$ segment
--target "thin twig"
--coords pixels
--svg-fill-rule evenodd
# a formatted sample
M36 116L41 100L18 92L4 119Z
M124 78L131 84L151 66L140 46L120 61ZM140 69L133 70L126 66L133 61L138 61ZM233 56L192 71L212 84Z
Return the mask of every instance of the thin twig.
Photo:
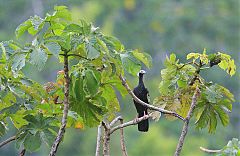
M0 143L0 148L9 143L17 139L17 137L15 136L13 136L4 141Z
M192 114L197 102L197 98L200 96L200 92L199 88L196 88L196 89L192 98L192 100L191 105L186 118L185 119L183 127L180 138L179 139L178 143L174 156L179 156L181 152L184 142L184 140L187 134L189 125L189 122Z
M64 105L64 109L62 119L61 126L58 132L58 134L52 146L49 156L55 156L59 145L64 135L67 122L67 119L69 107L69 88L70 82L69 73L68 62L67 51L65 51L64 62L64 76L65 80L64 93L64 102L63 100Z
M204 151L204 152L213 154L214 153L219 153L223 150L213 150L207 149L203 147L200 147L200 150Z
M120 141L121 145L122 153L123 156L128 156L125 144L124 135L123 128L120 128ZM122 118L118 119L120 120L120 124L123 124L123 119Z
M151 113L146 115L145 115L139 118L137 118L128 122L124 123L114 127L110 130L110 134L111 134L115 131L121 128L123 128L129 126L138 124L138 123L151 117L152 114Z
M146 103L142 101L137 97L135 95L128 85L125 79L120 75L119 77L122 82L122 85L126 88L128 92L132 97L135 101L148 108L148 109L158 111L164 114L168 114L176 117L184 121L185 119L180 115L175 112L174 112L167 110L157 107L154 106Z
M102 128L102 122L98 127L97 140L96 147L96 151L95 156L100 156L100 152L101 142Z

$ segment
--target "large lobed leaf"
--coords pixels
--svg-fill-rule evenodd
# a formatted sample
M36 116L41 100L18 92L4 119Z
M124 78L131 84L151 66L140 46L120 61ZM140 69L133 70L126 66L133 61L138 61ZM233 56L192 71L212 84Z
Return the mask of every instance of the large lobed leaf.
M44 50L40 48L35 48L37 49L34 49L30 55L30 59L29 59L31 64L35 65L38 69L38 70L42 70L46 62L48 57Z

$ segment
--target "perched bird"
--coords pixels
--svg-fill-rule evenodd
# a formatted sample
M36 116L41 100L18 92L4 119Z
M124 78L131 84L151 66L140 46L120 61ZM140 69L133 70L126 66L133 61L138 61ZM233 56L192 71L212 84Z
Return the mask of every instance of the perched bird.
M144 70L140 70L138 74L139 80L138 86L134 88L133 93L141 100L146 103L150 103L148 101L148 92L147 88L145 88L143 81L143 76L146 72ZM138 114L138 118L143 116L147 114L148 114L147 109L147 108L134 100L133 100ZM144 120L138 123L138 130L143 132L147 132L149 127L149 124L148 119L146 120Z

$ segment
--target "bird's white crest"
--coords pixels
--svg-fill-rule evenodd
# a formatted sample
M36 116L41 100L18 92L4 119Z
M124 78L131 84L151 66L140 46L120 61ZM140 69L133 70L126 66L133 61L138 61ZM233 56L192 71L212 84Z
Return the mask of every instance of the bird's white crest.
M137 75L138 77L139 75L140 74L145 74L147 72L144 70L140 70Z

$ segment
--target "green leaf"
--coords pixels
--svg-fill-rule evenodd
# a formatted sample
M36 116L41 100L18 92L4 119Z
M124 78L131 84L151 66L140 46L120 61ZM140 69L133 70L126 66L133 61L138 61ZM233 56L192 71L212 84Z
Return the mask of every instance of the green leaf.
M167 80L165 81L161 81L159 85L159 92L163 95L167 95L168 94L170 90L169 91L169 87L171 83L171 81Z
M173 64L175 64L176 60L176 55L173 53L171 54L170 55L169 61Z
M213 103L217 103L217 100L223 97L217 90L218 85L217 87L217 85L213 85L211 86L206 88L206 91L204 93L206 94L206 98L207 98L209 102Z
M107 108L109 112L108 114L110 117L114 117L116 112L119 112L120 111L120 107L119 102L116 96L116 94L112 86L108 85L104 85L102 96L103 97L106 99L107 103ZM111 121L111 119L108 120Z
M56 135L54 133L47 129L46 129L41 132L40 133L41 141L42 139L44 143L48 145L48 147L52 147L51 146L55 139Z
M80 33L81 35L82 31L82 27L80 25L74 24L70 24L66 26L64 30L65 32L69 32Z
M87 54L87 58L92 59L98 58L100 56L100 52L94 47L95 46L90 43L87 43L86 46Z
M70 21L72 18L71 19L71 14L67 8L66 6L55 6L54 9L55 11L51 18L52 19L58 18L68 20Z
M135 76L136 74L137 76L137 74L141 68L141 63L133 56L131 52L127 52L129 53L120 54L121 59L122 63L123 66L126 71L131 74Z
M95 99L93 97L93 100L86 100L83 102L76 101L75 99L71 99L71 110L72 110L78 113L83 119L83 121L86 126L93 127L97 126L102 121L103 117L106 112L106 107L105 105L100 98L102 97L100 97Z
M233 140L228 141L227 145L225 146L224 147L221 151L221 153L217 156L239 156L240 154L240 141L236 138L231 139Z
M124 50L124 46L122 44L117 38L110 36L104 36L103 40L106 44L108 48L112 51L117 50L115 51L120 52Z
M1 120L0 123L0 137L1 137L6 133L6 129L5 125Z
M28 32L32 35L35 35L38 31L42 29L44 25L44 20L38 16L35 15L34 17L30 17L30 19L32 26L28 28Z
M15 127L18 129L24 125L27 125L28 123L24 118L23 120L23 115L19 114L12 114L11 113L10 118Z
M83 89L83 78L79 77L80 78L72 79L73 80L73 84L72 91L73 96L76 100L81 102L84 101L85 97L85 93Z
M216 118L217 114L213 111L211 111L210 114L210 119L209 117L210 121L209 119L209 125L208 132L210 133L214 133L216 131L217 123L217 116Z
M55 35L53 36L61 36L65 27L65 26L58 22L51 22L51 27L50 25L49 30L51 30Z
M224 69L224 70L228 68L228 62L225 60L223 60L218 64L220 68Z
M146 53L143 53L142 51L142 53L137 50L135 50L132 52L135 57L142 62L149 68L152 66L152 59L150 55Z
M46 62L48 57L46 53L41 49L39 48L35 48L37 49L34 49L30 55L30 63L34 65L39 69L37 70L42 70Z
M0 56L1 60L0 58L0 63L6 63L7 57L6 50L3 43L2 42L0 43L1 49L1 58Z
M220 85L218 85L219 91L220 92L230 100L233 102L236 101L234 99L234 95L226 88Z
M201 56L200 55L199 53L189 53L187 56L187 60L188 60L192 58L193 58L194 61Z
M228 112L231 112L232 110L232 104L230 100L229 99L226 99L219 101L218 104L223 106L224 108L225 106L225 110L226 108Z
M65 10L69 7L65 6L54 6L54 10L58 11L63 10Z
M14 55L13 59L12 70L14 71L21 70L25 65L25 61L26 55L24 54L18 54Z
M220 106L216 105L215 104L214 108L218 115L220 119L222 124L224 125L222 126L227 126L229 122L229 116L228 115Z
M96 76L96 73L91 70L86 70L85 72L84 85L87 89L87 90L91 95L95 95L98 91L100 83L100 79Z
M81 25L83 34L86 36L88 36L91 32L91 24L90 24L83 20L80 20Z
M29 133L28 133L24 141L24 148L28 151L33 152L39 149L41 145L41 142L40 135L41 134L37 133L34 135L33 135Z
M208 111L207 113L207 108L203 109L200 113L202 114L200 116L199 114L199 119L194 123L196 123L196 127L197 129L201 129L206 127L208 122L209 122Z
M219 55L221 59L221 62L217 65L224 70L226 70L229 75L231 76L235 74L236 70L236 66L233 59L231 59L231 56L223 53L218 52L217 55Z
M34 17L31 17L23 23L18 26L15 32L17 38L18 38L24 34L24 32L28 30L28 31L31 35L35 35L37 32L43 28L45 21L44 23L44 19L40 18L40 17L35 15Z
M186 88L188 84L187 85L187 81L179 80L178 79L177 84L180 88Z
M17 133L16 137L17 135L16 144L15 145L18 150L21 146L22 148L23 143L25 138L28 133L26 132L22 133Z
M59 52L60 54L61 49L60 45L54 42L49 42L45 44L45 45L52 54L57 58L59 57Z
M17 27L15 33L17 38L18 38L23 35L25 31L27 31L32 25L31 20L29 19L27 20L21 24Z

